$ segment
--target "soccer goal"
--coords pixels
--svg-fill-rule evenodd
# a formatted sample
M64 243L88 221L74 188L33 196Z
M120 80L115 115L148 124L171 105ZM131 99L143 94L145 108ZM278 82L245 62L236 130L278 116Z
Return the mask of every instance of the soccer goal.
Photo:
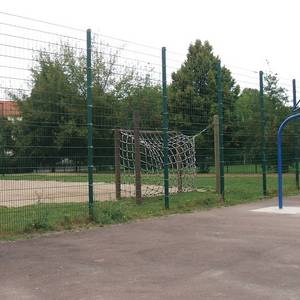
M163 131L140 130L136 127L134 130L124 129L119 129L115 130L115 171L116 193L116 198L120 199L128 194L128 187L133 187L134 191L131 191L131 196L135 196L138 203L145 197L151 197L163 194ZM169 181L170 193L191 191L195 189L196 160L195 151L195 137L172 131L169 132L168 153Z

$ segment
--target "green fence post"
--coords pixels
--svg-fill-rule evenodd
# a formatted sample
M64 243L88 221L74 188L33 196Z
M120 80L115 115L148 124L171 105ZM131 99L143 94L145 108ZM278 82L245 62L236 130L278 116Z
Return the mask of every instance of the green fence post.
M224 171L224 134L223 130L224 126L223 105L222 81L222 76L221 63L220 60L217 65L217 97L218 105L219 125L219 132L220 138L219 136L220 150L220 189L221 201L224 201L225 192Z
M263 72L261 71L260 70L259 74L260 98L260 106L261 126L261 155L262 161L261 159L262 169L263 190L263 196L267 196L267 190L266 165L266 147L265 126L266 122L265 118L264 97L264 89L263 76Z
M168 147L169 133L168 135L169 127L168 102L167 91L167 86L166 65L166 49L164 46L162 49L162 80L163 112L163 154L164 176L164 200L165 208L168 209L169 207L169 175L168 154Z
M92 70L92 44L91 31L89 28L87 31L87 116L88 138L88 184L89 206L89 217L93 220L93 204L94 200L93 185L93 102L92 91L93 87Z
M298 139L299 137L299 133L298 124L296 124L295 127L295 132L296 136L295 143L295 172L296 186L298 190L300 189L299 184L299 158L298 153L299 143ZM297 104L296 87L296 81L294 78L292 82L293 92L293 109L296 109Z

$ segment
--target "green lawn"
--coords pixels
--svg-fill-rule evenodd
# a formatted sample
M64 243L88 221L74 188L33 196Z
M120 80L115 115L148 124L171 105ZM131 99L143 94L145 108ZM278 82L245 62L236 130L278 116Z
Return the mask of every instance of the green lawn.
M170 209L165 211L162 197L147 198L142 205L137 205L133 199L124 199L117 202L110 201L104 202L95 202L93 213L94 221L89 220L88 206L87 203L38 204L19 208L10 208L0 207L0 238L14 238L19 235L23 236L37 231L40 232L54 230L69 229L80 226L90 226L94 224L108 224L128 222L133 220L171 214L188 212L220 206L219 197L214 191L215 187L215 177L212 175L198 175L196 181L200 192L193 192L176 194L170 195ZM261 176L252 174L248 176L244 175L225 175L225 201L224 205L228 206L252 201L256 201L262 198L262 183ZM45 180L49 180L53 179L63 181L86 181L86 175L62 175L56 176L47 174L41 175L34 175L34 179L28 174L24 175L4 176L8 179ZM286 174L284 177L284 189L285 195L290 195L298 193L295 184L294 174ZM277 192L277 176L273 175L268 175L267 181L268 187L268 197L275 196ZM112 174L95 174L95 181L107 182L111 182L113 178ZM153 180L150 176L146 181L150 182Z
M28 174L10 174L2 176L0 174L0 180L18 180L41 181L48 181L71 182L88 182L88 175L85 173L70 173L72 174L64 173L46 173L44 174L30 173ZM163 182L163 174L143 174L142 177L142 184L148 184L161 185ZM115 182L115 175L112 173L95 173L93 176L94 182L98 182L111 183ZM122 181L129 183L134 184L135 178L132 174L128 175L124 174L122 176ZM177 174L170 173L169 177L171 184L175 184L177 180Z
M146 199L142 205L137 205L134 199L124 199L117 202L110 201L102 202L95 202L93 210L93 223L89 218L88 205L84 203L54 204L38 204L20 208L0 208L0 238L7 238L27 234L38 231L39 232L54 230L69 229L79 226L86 226L94 224L104 225L105 224L123 223L133 220L178 213L191 212L191 211L210 208L218 205L218 198L216 194L212 192L191 192L174 195L172 197L172 203L170 209L166 211L162 198L158 197Z
M225 174L225 196L226 204L231 205L246 202L253 201L262 198L262 176L254 174L249 175L231 174ZM284 195L290 195L298 193L295 182L295 178L294 174L286 174L283 176L284 184ZM272 197L277 195L277 175L273 174L269 174L267 177L267 185L268 197ZM205 189L213 191L215 188L215 180L214 176L198 176L198 186L205 188Z
M257 164L253 164L237 165L226 165L225 163L224 170L225 174L244 174L261 173L261 165ZM209 170L212 173L216 172L215 171L215 167L213 166L211 166Z
M237 165L239 164L233 165L226 165L226 163L225 162L224 170L225 174L261 174L262 170L261 164L243 164ZM289 173L293 173L295 170L294 166L289 166ZM271 169L269 167L268 172L270 173L274 172L276 170L276 166ZM215 172L215 167L213 166L211 166L209 170L210 170L211 174Z

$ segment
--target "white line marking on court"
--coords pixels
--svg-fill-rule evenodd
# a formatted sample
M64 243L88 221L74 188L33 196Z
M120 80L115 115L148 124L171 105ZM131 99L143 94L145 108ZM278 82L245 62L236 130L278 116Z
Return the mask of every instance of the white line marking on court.
M280 209L276 206L272 206L270 207L266 207L252 210L250 211L257 212L267 213L280 214L300 214L300 207L289 207L287 206Z

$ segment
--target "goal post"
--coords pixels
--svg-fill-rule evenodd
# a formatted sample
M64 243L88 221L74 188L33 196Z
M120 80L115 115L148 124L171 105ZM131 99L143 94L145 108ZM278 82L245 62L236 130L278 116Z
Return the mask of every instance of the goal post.
M135 195L137 204L141 204L142 202L142 189L141 184L142 186L141 179L141 166L140 137L140 132L139 128L140 124L140 117L136 110L135 112L134 110L133 118L134 126L134 150L135 166L134 170L135 176Z
M149 197L163 195L163 170L164 166L163 155L163 132L158 130L139 130L139 120L134 120L134 129L116 129L114 134L115 138L115 166L116 198L120 199L123 194L127 194L125 188L135 189L128 195L136 197L137 203L141 203L145 197ZM169 177L170 184L169 187L170 193L185 192L195 190L196 159L195 150L195 136L190 136L174 131L169 131L168 157ZM125 190L122 191L123 185Z
M119 129L115 129L114 132L114 149L115 167L115 186L116 200L119 200L121 197L121 173L120 154L120 131Z
M178 148L176 148L176 159L177 175L177 182L178 192L182 192L182 187L183 189L182 183L183 185L182 180L182 164L180 156L180 153Z

